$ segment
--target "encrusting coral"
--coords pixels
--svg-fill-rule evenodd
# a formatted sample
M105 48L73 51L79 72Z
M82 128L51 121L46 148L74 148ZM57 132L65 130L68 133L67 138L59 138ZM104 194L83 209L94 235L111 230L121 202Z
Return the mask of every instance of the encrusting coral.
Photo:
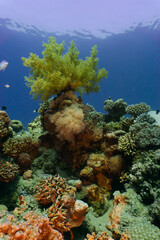
M45 49L42 53L43 57L42 59L35 54L31 53L29 58L22 58L24 66L30 67L31 73L29 77L26 77L27 85L29 87L31 87L31 92L35 98L39 97L43 100L47 100L49 98L54 95L60 94L68 89L73 89L79 92L84 92L88 94L90 92L97 92L99 89L99 84L103 77L107 77L107 73L104 68L99 70L97 66L99 60L97 57L98 52L95 45L92 49L90 57L86 57L86 60L79 59L79 52L72 40L69 47L68 52L62 55L64 48L64 41L60 45L56 42L55 38L51 37L49 39L49 43L42 43Z
M17 240L63 240L63 237L61 233L54 229L49 225L49 221L47 217L43 216L39 216L37 213L31 212L29 212L24 214L22 218L24 220L19 221L13 216L15 215L8 215L0 220L0 239Z

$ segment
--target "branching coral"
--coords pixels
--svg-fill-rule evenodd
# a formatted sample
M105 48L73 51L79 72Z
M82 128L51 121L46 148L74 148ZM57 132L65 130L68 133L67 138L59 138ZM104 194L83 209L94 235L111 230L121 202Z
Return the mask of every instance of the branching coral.
M79 59L79 53L73 41L71 42L69 47L68 52L62 55L64 48L64 42L58 44L54 38L50 36L48 44L43 42L45 49L42 53L43 57L42 59L35 54L31 53L29 58L22 58L25 67L30 67L31 76L25 78L27 82L27 86L31 88L31 92L35 98L39 97L43 100L47 100L49 98L53 95L59 94L69 88L73 89L79 92L84 92L88 94L90 92L97 92L99 89L99 84L103 77L107 77L107 73L104 68L99 70L97 66L99 60L97 57L98 52L95 45L92 49L90 57L86 57L86 60Z
M124 134L126 135L120 136L120 137L118 141L118 149L119 151L123 151L125 155L131 156L135 155L136 151L136 143L134 139L134 135L133 137L132 135L129 131L129 133Z
M85 215L88 210L88 205L82 201L78 200L75 201L74 197L76 189L66 184L65 179L59 176L49 179L45 179L43 180L37 185L36 190L36 194L35 196L36 200L45 205L52 203L52 204L48 209L48 216L50 220L50 224L51 224L53 228L55 228L61 232L70 231L72 227L73 228L81 225L85 217Z
M50 220L50 225L61 232L66 232L71 230L72 228L77 227L81 225L85 218L86 213L88 210L88 205L82 201L81 200L77 200L75 201L68 195L64 195L62 199L59 200L48 209L48 216Z
M134 117L134 118L138 116L143 113L146 113L150 111L150 106L149 106L145 103L142 102L142 103L137 104L133 105L133 104L126 107L126 113L127 113Z
M74 193L75 189L67 184L64 178L63 178L58 175L58 176L53 177L45 179L42 179L39 183L35 188L35 192L36 192L35 196L36 200L40 202L40 203L44 205L55 202L57 197L61 197L62 195L69 194L74 196Z

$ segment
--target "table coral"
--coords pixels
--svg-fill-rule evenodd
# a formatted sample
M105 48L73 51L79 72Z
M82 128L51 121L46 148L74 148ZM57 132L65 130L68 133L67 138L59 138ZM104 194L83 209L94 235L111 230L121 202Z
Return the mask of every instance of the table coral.
M108 112L108 115L106 116L107 120L118 121L119 121L122 116L126 114L126 110L125 110L127 106L127 104L123 99L119 99L114 102L112 99L107 99L104 103L104 110Z

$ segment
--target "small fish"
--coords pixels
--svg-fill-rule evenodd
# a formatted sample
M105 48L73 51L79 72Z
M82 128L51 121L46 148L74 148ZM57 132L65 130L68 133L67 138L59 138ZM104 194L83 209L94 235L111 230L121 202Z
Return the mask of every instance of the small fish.
M9 88L10 86L11 85L8 84L4 85L6 88Z
M33 111L34 113L38 112L38 109L36 109Z
M156 110L156 114L159 114L160 110Z
M2 110L6 110L8 108L6 106L2 106L1 108Z
M0 63L0 71L3 70L4 71L8 65L9 64L6 60L2 60Z

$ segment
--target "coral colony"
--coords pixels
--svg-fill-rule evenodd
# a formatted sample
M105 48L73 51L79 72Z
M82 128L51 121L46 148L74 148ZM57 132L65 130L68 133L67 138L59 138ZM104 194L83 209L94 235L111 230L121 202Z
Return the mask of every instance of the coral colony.
M30 74L25 79L27 85L31 90L32 97L41 99L41 104L38 111L39 115L34 121L28 124L28 131L23 130L22 122L15 120L11 120L3 108L0 112L0 188L0 238L11 240L65 240L69 239L98 240L160 240L160 196L159 185L160 163L160 126L150 114L150 108L147 104L142 102L134 105L128 105L123 99L113 100L109 97L104 104L105 114L95 111L94 106L83 104L82 93L99 92L99 84L103 78L107 78L107 71L103 68L99 70L96 46L92 47L89 57L84 60L79 58L79 52L72 40L68 51L64 54L64 42L58 44L54 38L50 37L48 43L43 43L44 49L42 53L43 57L39 58L36 54L31 53L28 58L22 58L23 64L30 69ZM2 70L6 67L1 62ZM75 95L80 92L80 96Z

